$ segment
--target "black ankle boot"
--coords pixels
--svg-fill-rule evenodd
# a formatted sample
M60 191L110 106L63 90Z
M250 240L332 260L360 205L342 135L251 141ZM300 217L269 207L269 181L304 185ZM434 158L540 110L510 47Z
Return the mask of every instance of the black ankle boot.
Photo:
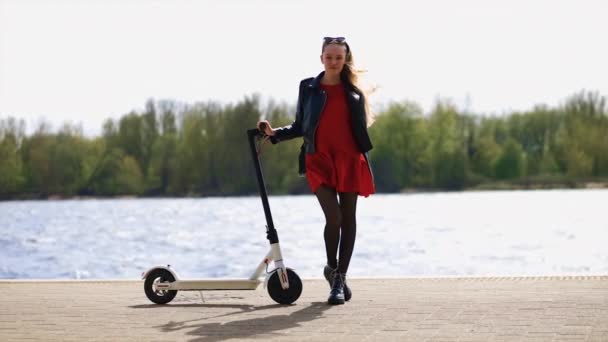
M328 303L332 305L341 304L345 304L344 287L344 274L337 272L333 273L332 286L328 300Z
M324 276L327 281L331 290L332 287L332 281L334 273L337 272L337 268L335 269L328 265L325 265L324 270L323 269ZM346 279L344 276L343 289L344 293L345 301L349 301L352 297L352 292L349 286L347 284Z

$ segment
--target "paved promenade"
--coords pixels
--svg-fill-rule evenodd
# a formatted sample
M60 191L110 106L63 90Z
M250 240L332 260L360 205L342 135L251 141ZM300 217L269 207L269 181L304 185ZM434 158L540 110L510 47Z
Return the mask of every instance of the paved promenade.
M353 290L353 299L345 305L331 306L325 304L329 286L322 279L305 279L303 294L294 306L275 305L261 285L256 291L209 291L203 293L204 302L199 292L179 292L174 301L163 306L150 303L143 293L143 281L0 281L0 341L90 341L216 341L239 340L308 341L600 341L608 341L608 277L545 277L351 279L349 283Z

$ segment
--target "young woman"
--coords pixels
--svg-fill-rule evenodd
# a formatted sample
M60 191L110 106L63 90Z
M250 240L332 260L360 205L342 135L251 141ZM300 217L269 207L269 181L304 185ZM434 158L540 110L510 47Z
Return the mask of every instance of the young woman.
M343 304L351 298L352 292L346 283L346 276L355 243L356 231L356 206L358 196L368 196L376 192L367 152L373 148L368 134L369 112L365 94L358 85L357 71L354 69L352 53L344 37L325 37L323 41L321 59L324 69L317 77L304 79L300 84L295 121L291 125L275 129L265 120L258 123L266 123L265 134L269 136L273 144L297 137L303 137L304 141L300 156L300 173L305 175L312 191L316 195L325 216L326 221L324 236L327 258L324 275L331 287L328 304Z

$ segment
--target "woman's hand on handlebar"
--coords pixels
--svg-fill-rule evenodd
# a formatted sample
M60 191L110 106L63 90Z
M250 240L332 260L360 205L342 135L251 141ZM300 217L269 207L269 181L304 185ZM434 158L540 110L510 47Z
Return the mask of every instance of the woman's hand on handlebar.
M276 134L275 133L270 124L267 120L262 120L257 123L257 127L259 131L263 131L265 135L269 136L273 136Z

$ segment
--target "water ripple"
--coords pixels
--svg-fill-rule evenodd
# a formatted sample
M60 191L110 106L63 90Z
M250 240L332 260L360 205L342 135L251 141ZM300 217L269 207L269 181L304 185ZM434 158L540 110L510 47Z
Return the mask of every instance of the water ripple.
M523 191L380 195L359 199L358 210L357 242L349 271L350 276L382 276L595 274L608 273L608 251L605 247L608 235L602 203L608 203L608 190L568 190L564 191ZM171 264L184 277L248 277L268 250L264 216L258 196L232 198L174 199L131 199L0 202L0 278L136 278L151 266ZM271 204L286 263L304 277L321 277L325 258L323 239L323 214L314 196L271 196Z

